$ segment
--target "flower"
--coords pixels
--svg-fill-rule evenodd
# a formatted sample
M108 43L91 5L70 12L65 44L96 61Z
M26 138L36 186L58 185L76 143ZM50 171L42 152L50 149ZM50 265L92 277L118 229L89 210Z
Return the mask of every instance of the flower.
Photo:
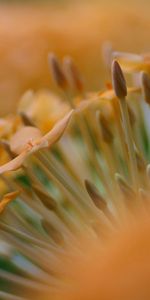
M150 113L147 99L148 79L140 76L141 86L135 86L134 76L132 86L128 88L121 66L115 60L112 65L112 81L107 90L94 93L88 93L84 85L72 84L77 83L80 77L78 70L72 69L73 61L67 61L67 71L55 56L55 63L51 65L55 83L62 94L62 102L66 101L67 114L58 120L46 134L41 131L44 120L40 121L40 110L35 118L29 112L34 100L29 95L19 111L22 121L13 133L2 142L9 156L9 161L0 166L0 175L7 188L7 193L3 195L0 204L0 229L2 245L7 251L1 251L1 262L7 261L7 267L3 264L0 273L0 297L8 299L72 300L125 299L137 299L144 294L144 299L149 299L150 294L149 285L149 235L150 228L149 215L149 179L150 175L149 154L150 141L148 112ZM58 75L62 74L61 78L65 78L65 86L56 76L56 70Z

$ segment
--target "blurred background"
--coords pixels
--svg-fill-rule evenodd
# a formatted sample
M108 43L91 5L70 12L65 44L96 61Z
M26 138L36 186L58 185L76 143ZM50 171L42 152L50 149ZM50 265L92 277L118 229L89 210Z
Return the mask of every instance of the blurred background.
M60 59L66 55L71 55L75 60L85 79L86 86L88 90L100 89L106 80L107 76L102 58L102 50L103 44L107 41L111 42L115 50L140 53L149 51L150 47L150 41L149 37L150 27L149 13L150 9L150 0L120 0L99 0L31 0L4 0L0 2L0 108L0 114L2 115L15 110L17 102L23 93L28 89L32 89L37 90L41 88L47 88L55 89L49 73L47 62L47 54L52 51L56 53Z

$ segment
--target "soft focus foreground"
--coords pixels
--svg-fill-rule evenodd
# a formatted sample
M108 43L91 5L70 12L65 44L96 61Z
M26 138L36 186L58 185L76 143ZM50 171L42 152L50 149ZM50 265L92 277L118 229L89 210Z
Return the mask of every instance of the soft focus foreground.
M80 257L71 265L69 270L71 274L72 278L70 291L65 291L65 295L63 299L72 300L96 300L103 299L101 300L124 299L122 300L130 299L139 300L144 299L148 300L150 297L149 278L150 270L150 242L149 238L150 230L150 223L149 216L142 215L136 215L136 219L120 230L119 235L113 235L107 244L106 244L102 250L99 242L94 243L92 240L87 243L83 249L83 253L86 254ZM57 298L62 300L62 294Z
M41 88L53 86L48 72L47 61L47 55L49 51L53 51L61 57L67 54L71 55L75 60L85 77L85 82L88 90L94 89L98 89L103 86L106 76L102 62L101 55L102 44L108 39L112 42L114 49L119 50L142 52L149 50L149 32L150 28L149 21L149 1L132 3L129 6L122 2L115 2L104 4L94 1L90 2L86 1L81 2L70 1L70 3L60 7L53 6L49 4L46 6L2 6L0 10L0 17L1 21L0 32L0 61L1 65L0 76L0 93L1 115L5 113L14 111L17 102L24 91L31 88L36 90Z

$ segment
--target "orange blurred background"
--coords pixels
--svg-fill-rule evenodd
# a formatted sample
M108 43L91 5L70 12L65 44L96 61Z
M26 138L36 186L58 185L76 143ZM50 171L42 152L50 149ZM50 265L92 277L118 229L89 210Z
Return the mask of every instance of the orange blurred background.
M69 1L64 4L55 5L49 2L41 4L34 4L29 1L22 5L16 4L6 5L4 0L0 8L0 95L1 115L11 111L15 110L16 104L23 92L27 89L36 89L48 87L54 89L48 69L47 62L47 54L51 51L55 52L60 58L65 55L72 55L85 78L87 89L100 89L106 78L106 74L102 60L101 50L102 46L105 41L111 41L115 50L120 50L132 52L139 52L148 51L150 47L149 34L150 27L149 16L149 10L150 6L149 1L140 2L130 1L96 1Z

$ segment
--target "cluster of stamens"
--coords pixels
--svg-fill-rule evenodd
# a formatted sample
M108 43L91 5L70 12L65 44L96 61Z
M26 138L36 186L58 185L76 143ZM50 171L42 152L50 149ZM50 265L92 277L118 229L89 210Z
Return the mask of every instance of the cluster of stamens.
M11 134L4 134L1 138L1 150L7 153L7 162L0 167L1 182L4 194L0 203L0 228L2 249L0 249L2 262L7 261L7 268L3 267L0 271L0 295L5 299L33 299L35 294L37 299L48 299L46 295L52 295L50 299L55 299L55 292L65 284L62 280L65 260L68 254L67 248L72 249L69 259L83 251L78 238L84 235L94 240L99 239L103 245L105 239L118 230L124 220L137 209L148 211L150 190L149 179L150 173L149 158L150 141L149 128L150 124L148 118L150 98L150 79L148 74L144 72L140 73L138 84L134 73L132 77L132 86L128 88L121 68L116 59L112 64L112 83L106 91L95 93L90 93L85 90L83 80L72 59L68 57L64 59L63 66L61 66L56 56L52 54L48 57L51 73L58 87L58 92L62 100L62 105L66 102L68 113L59 119L49 132L44 133L38 126L38 114L33 120L27 110L19 110L18 124ZM136 62L140 71L149 66L149 62L140 56L138 61L135 55L115 53L116 57L130 69L130 60L137 73Z

